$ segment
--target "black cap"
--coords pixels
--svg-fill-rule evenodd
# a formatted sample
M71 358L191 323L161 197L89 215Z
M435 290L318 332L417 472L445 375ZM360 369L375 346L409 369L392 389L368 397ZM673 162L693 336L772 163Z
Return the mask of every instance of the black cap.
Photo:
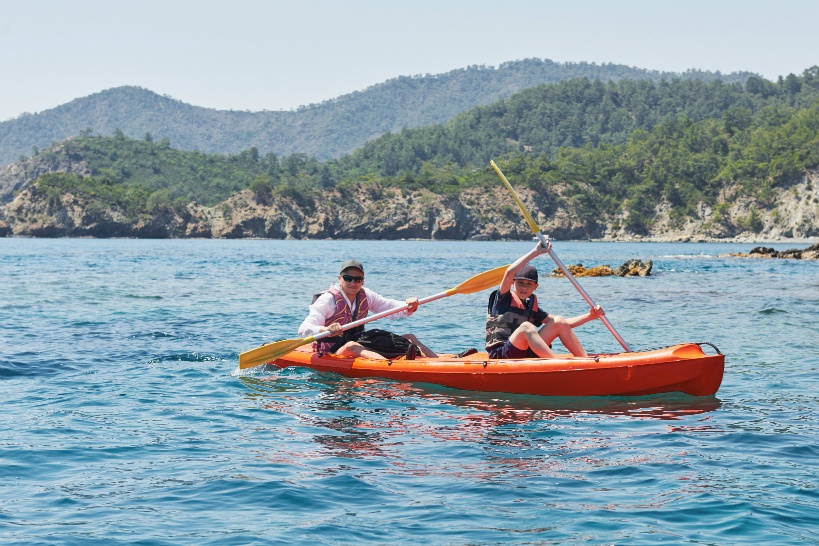
M529 280L538 283L538 276L537 269L533 266L528 264L523 267L515 274L514 279L517 280Z
M343 273L346 269L350 268L354 268L359 269L363 274L364 270L362 263L354 259L348 259L341 265L340 273Z

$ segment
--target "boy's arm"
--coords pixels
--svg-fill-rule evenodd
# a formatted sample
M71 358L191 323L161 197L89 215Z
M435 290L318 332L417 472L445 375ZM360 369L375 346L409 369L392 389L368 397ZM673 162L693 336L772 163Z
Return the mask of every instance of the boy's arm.
M590 321L601 317L605 315L605 312L602 307L598 305L598 306L589 309L591 310L586 314L567 319L567 323L569 324L570 328L575 328Z
M515 274L525 265L535 257L547 253L552 244L547 240L547 247L543 247L541 243L539 243L529 252L519 258L508 267L505 273L502 281L499 287L499 294L504 294L509 292L513 283Z

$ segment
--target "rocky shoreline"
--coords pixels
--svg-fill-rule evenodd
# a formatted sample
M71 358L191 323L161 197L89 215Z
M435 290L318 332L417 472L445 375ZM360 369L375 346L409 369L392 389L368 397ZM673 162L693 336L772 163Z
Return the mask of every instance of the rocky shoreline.
M819 237L790 237L784 236L774 237L767 235L745 234L728 237L696 236L692 237L684 234L671 234L659 236L624 235L616 237L609 237L582 239L593 242L625 242L648 243L672 243L676 242L693 243L734 243L763 245L770 244L805 244L809 245L819 243Z
M805 249L790 249L782 251L778 251L769 247L755 247L747 253L730 253L719 256L724 256L750 258L758 258L773 259L771 258L786 259L819 260L819 244L815 244Z
M474 240L478 241L531 240L533 235L505 188L467 188L455 196L438 195L425 189L409 190L362 183L354 187L328 189L319 195L295 197L278 195L261 198L247 189L212 207L195 203L157 208L150 213L132 214L113 205L105 208L91 198L65 193L54 198L32 184L19 192L10 202L0 205L0 237L182 238L372 240ZM764 209L758 204L740 199L716 212L704 204L691 217L671 219L669 206L660 202L647 234L635 234L625 230L626 218L621 211L590 217L577 208L575 201L562 195L571 189L558 189L549 197L523 187L518 194L543 231L558 241L734 243L752 244L819 243L819 174L812 173L788 189L777 189L775 205ZM753 212L757 219L755 230L747 228L747 218Z

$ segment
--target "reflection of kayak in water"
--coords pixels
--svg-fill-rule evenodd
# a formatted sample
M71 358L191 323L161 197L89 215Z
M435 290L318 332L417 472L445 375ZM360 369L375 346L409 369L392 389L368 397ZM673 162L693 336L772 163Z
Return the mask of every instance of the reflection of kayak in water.
M677 432L720 431L721 427L705 418L689 419L718 409L722 403L714 396L694 396L678 393L667 393L633 397L554 397L459 390L430 384L399 382L374 378L347 378L333 374L314 375L310 380L310 389L320 389L321 395L308 397L303 404L293 404L291 398L281 395L291 389L298 392L299 373L260 376L239 376L240 380L258 395L256 399L266 409L293 416L297 420L309 420L312 427L316 422L310 417L313 411L337 411L335 417L320 420L323 426L333 430L333 434L317 435L316 441L345 457L383 455L390 442L384 442L384 436L372 433L372 427L359 427L360 419L349 416L350 400L354 399L365 406L393 407L380 415L385 420L377 427L382 430L387 427L404 432L414 432L421 436L434 436L446 441L483 441L491 434L493 445L499 445L498 427L563 418L591 418L595 416L611 416L668 421L668 430ZM424 408L433 411L444 406L459 407L462 411L446 412L447 418L457 421L443 428L427 420ZM512 442L519 441L513 431L499 434ZM409 414L403 410L408 406L417 407L420 411ZM396 406L383 406L388 401L395 401Z
M402 357L391 359L368 359L316 353L308 346L303 346L269 363L278 367L299 366L356 378L377 377L403 381L430 383L467 390L555 396L629 396L671 392L679 392L699 396L715 395L721 383L724 370L724 354L706 355L697 343L689 343L650 351L591 355L585 358L563 355L550 359L496 360L481 352L460 358L454 355L408 360Z

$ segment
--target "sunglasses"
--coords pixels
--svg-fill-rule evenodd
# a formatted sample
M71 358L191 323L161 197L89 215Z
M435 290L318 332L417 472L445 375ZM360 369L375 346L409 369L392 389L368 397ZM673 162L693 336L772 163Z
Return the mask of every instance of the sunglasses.
M364 281L364 277L362 276L355 276L344 274L340 276L342 277L342 279L347 282L353 282L360 283Z

